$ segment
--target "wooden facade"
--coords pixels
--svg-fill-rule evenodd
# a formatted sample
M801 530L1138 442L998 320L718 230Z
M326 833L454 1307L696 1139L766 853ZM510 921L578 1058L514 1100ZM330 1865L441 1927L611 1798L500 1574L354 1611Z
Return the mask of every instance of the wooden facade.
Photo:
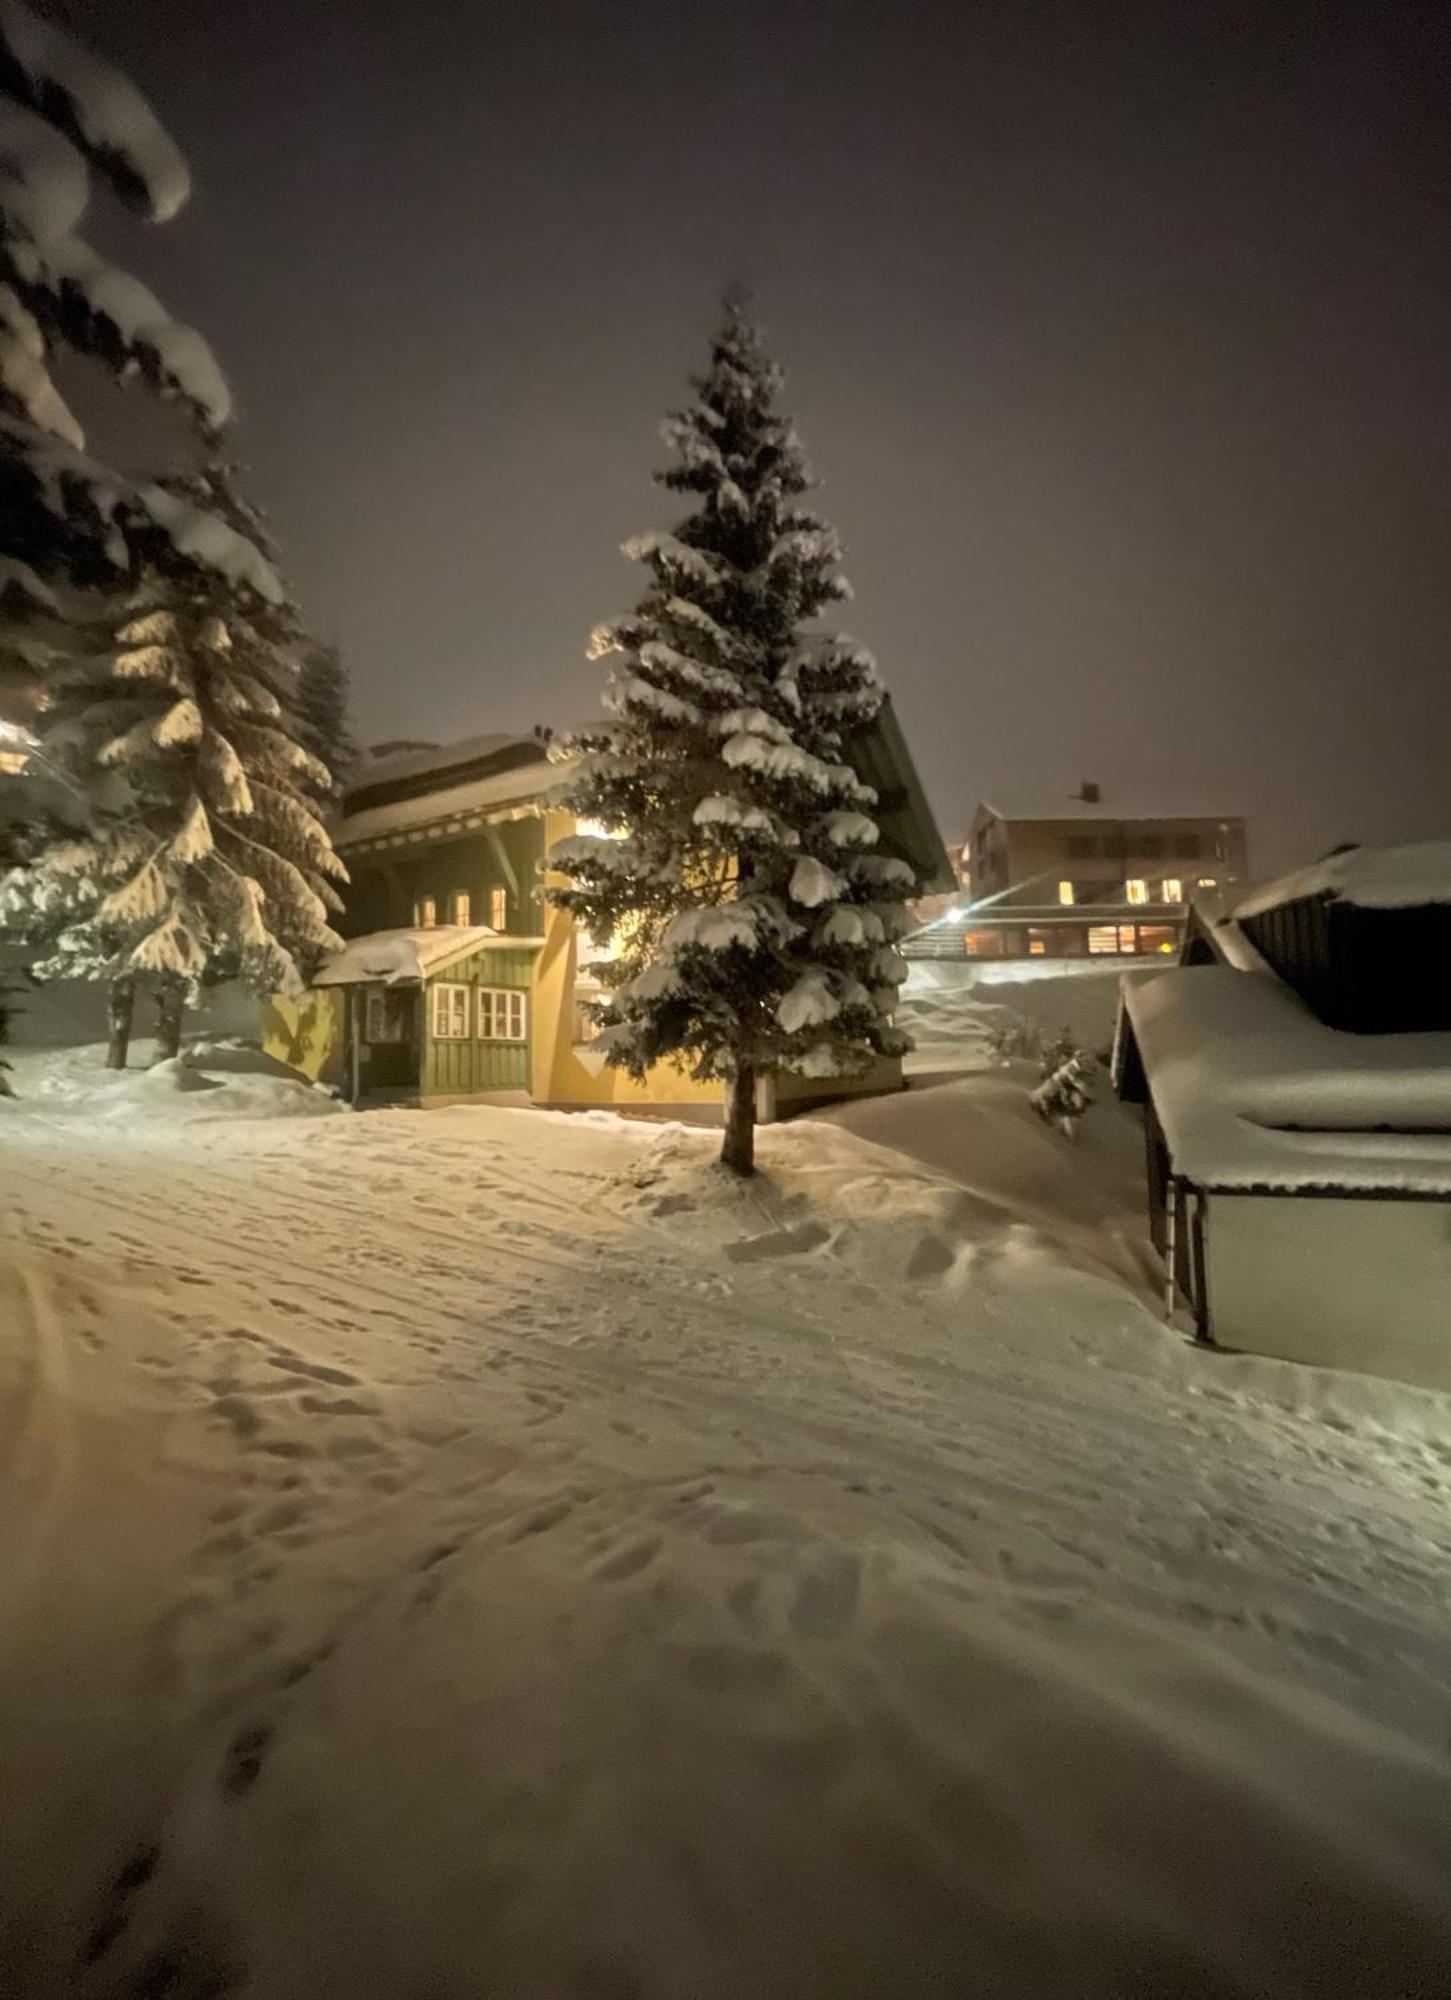
M1238 919L1240 927L1264 959L1327 1025L1358 1034L1441 1032L1451 1029L1451 904L1433 904L1396 908L1368 908L1322 893L1298 898ZM1406 976L1412 967L1424 968L1423 977Z
M608 1066L595 1048L585 1003L594 992L582 969L594 952L568 913L548 904L547 851L580 828L559 800L569 775L538 740L495 737L442 749L417 746L377 767L351 791L334 840L351 873L340 930L347 939L382 950L405 932L423 968L406 982L354 979L344 988L327 969L302 1003L276 999L269 1019L268 1048L311 1073L336 1080L363 1102L445 1103L517 1089L543 1106L618 1108L719 1116L723 1086L697 1082L672 1062L661 1063L642 1081ZM882 799L882 852L910 862L919 879L936 888L951 879L946 856L890 706L853 754ZM758 1107L764 1120L824 1099L901 1087L900 1062L882 1059L860 1078L828 1083L786 1076L765 1080ZM458 953L433 932L451 929L488 932ZM369 1009L386 1038L369 1037Z

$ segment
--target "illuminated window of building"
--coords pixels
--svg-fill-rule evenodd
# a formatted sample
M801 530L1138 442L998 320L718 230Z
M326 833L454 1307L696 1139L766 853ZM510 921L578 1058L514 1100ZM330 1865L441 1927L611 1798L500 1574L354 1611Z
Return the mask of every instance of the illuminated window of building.
M454 894L452 901L452 920L455 925L468 926L471 921L471 896L466 890Z
M995 930L977 930L964 933L964 946L967 957L1001 957L1003 953L1003 938L1001 933Z
M433 986L430 993L432 1036L439 1040L456 1040L467 1039L469 1035L470 997L471 989L466 985L438 983Z
M437 920L437 910L435 897L423 896L415 901L414 910L414 922L416 927L427 928L435 927Z
M1061 880L1058 884L1058 900L1060 905L1069 906L1075 904L1075 892L1074 883L1070 880Z
M1176 927L1171 925L1139 925L1137 929L1137 948L1140 953L1168 956L1177 954L1179 947L1179 935Z
M1088 951L1090 955L1117 955L1119 950L1119 927L1112 925L1090 926L1088 933Z
M1047 934L1041 930L1030 928L1028 932L1028 954L1033 957L1048 955L1048 945Z
M1218 885L1217 878L1213 877L1202 877L1198 879L1196 886L1200 889L1215 889Z
M480 1039L492 1041L524 1041L527 1037L527 997L523 990L479 988L478 993L478 1034Z
M489 919L490 927L500 933L506 932L508 927L508 890L500 885L490 890L489 907Z
M1146 880L1142 878L1135 878L1127 881L1126 886L1126 900L1132 904L1146 904L1148 900L1148 885Z
M1181 878L1164 878L1161 885L1162 889L1162 901L1168 904L1183 902L1183 886Z
M1120 953L1132 954L1137 950L1136 937L1136 927L1132 925L1119 925L1118 930L1119 949Z

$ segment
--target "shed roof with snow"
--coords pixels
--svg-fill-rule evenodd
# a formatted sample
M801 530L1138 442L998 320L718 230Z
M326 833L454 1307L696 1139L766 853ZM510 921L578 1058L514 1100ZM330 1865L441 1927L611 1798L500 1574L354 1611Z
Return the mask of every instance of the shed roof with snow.
M1118 1061L1125 1095L1151 1095L1175 1174L1206 1190L1451 1194L1451 1033L1364 1035L1328 1026L1274 973L1219 964L1183 966L1148 979L1125 983L1122 1000L1128 1033Z

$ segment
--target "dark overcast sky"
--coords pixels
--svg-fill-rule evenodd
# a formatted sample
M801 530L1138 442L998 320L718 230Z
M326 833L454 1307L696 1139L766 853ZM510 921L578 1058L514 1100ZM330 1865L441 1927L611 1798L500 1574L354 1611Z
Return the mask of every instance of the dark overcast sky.
M1112 801L1247 811L1261 863L1297 861L1334 840L1451 833L1451 190L1447 12L1382 6L962 5L430 0L71 0L64 13L132 72L194 162L197 195L178 225L105 232L106 242L212 338L240 397L240 445L316 629L341 640L352 668L361 735L445 737L593 714L600 672L583 657L587 628L634 595L620 540L671 517L671 497L650 486L658 419L700 360L723 280L744 275L789 371L789 396L851 555L850 627L877 651L947 833L985 792L1056 797L1094 776Z

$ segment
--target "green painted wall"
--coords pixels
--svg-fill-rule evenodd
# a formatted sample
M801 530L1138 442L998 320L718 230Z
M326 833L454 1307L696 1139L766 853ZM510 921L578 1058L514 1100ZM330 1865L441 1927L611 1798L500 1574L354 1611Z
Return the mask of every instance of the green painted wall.
M426 986L421 1097L466 1096L497 1090L528 1090L530 1041L509 1042L481 1041L476 1037L477 1004L470 996L470 1036L466 1039L436 1039L433 1035L432 991L435 984L516 989L529 993L536 954L533 950L498 950L485 948L447 969ZM533 1033L532 1007L525 1018L528 1031Z
M543 927L542 885L543 819L530 816L440 842L411 842L379 851L343 851L352 879L343 889L345 908L339 927L345 937L360 937L375 931L412 926L416 906L425 895L434 897L438 924L453 922L453 896L461 890L470 894L472 923L489 924L491 890L501 886L508 894L507 930L514 935L539 935ZM500 849L517 879L517 893L500 859Z

